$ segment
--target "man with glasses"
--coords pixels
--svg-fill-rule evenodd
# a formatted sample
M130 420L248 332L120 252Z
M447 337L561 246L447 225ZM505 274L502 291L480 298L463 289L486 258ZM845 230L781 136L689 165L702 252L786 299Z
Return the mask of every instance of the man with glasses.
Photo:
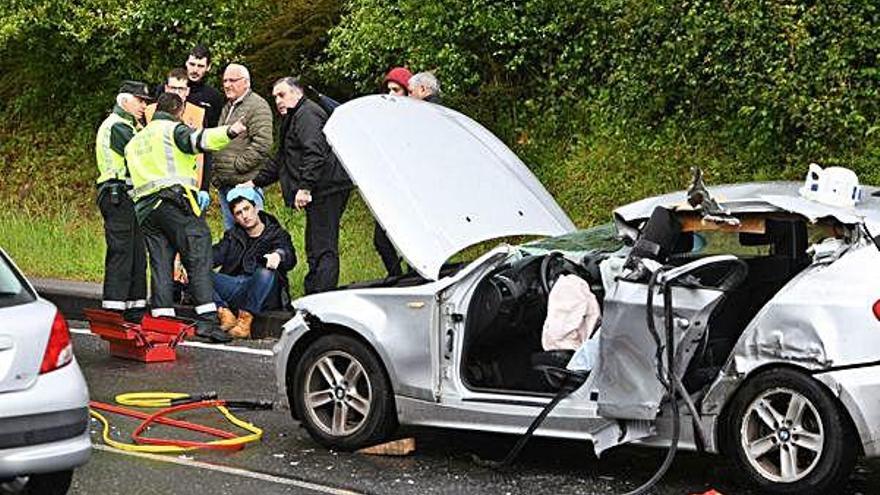
M168 73L166 81L163 88L163 92L167 92L174 93L181 97L185 102L184 112L181 121L193 129L200 129L205 128L205 109L187 100L190 93L187 71L182 68L175 68ZM145 115L148 122L152 120L153 113L155 112L156 104L148 105L145 111Z
M252 180L257 176L261 167L269 158L269 151L273 143L273 120L271 108L266 100L251 90L251 80L247 68L239 64L230 64L223 73L223 88L227 101L220 115L220 125L227 125L237 121L242 121L249 131L232 140L231 144L223 150L213 154L212 184L218 189L225 230L234 227L234 218L226 200L228 192L238 184ZM263 209L262 191L258 190L257 208Z

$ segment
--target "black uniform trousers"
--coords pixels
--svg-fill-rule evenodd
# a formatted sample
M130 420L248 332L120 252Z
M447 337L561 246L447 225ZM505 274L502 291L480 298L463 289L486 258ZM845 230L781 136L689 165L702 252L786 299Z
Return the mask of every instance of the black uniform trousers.
M104 229L106 248L103 289L103 308L119 310L145 307L147 292L146 267L147 261L143 234L135 216L133 203L127 193L127 189L123 182L117 183L104 183L99 186L97 202L104 220Z
M150 259L152 296L151 303L153 316L174 316L174 292L173 269L175 254L179 252L189 280L188 291L194 300L196 313L200 315L217 311L213 301L213 282L211 276L212 255L211 234L204 216L198 217L194 214L185 197L169 191L159 191L159 195L164 196L158 206L147 214L143 222L143 230Z
M375 224L373 242L375 248L381 259L389 277L402 275L400 259L393 244L392 244L385 231L377 221Z
M339 241L340 221L350 195L350 190L345 190L314 198L306 207L305 248L309 270L304 280L304 289L306 294L318 293L336 288L339 276Z

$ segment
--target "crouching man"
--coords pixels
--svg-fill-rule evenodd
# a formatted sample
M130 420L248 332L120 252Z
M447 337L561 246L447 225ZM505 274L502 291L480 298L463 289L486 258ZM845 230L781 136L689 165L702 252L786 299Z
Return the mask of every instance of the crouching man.
M234 220L234 226L226 231L222 239L213 246L213 264L220 267L219 272L214 272L214 301L218 308L221 328L237 339L250 337L253 316L263 311L284 308L289 302L287 274L296 264L295 252L289 235L275 217L257 208L258 193L254 188L239 187L230 190L226 197Z

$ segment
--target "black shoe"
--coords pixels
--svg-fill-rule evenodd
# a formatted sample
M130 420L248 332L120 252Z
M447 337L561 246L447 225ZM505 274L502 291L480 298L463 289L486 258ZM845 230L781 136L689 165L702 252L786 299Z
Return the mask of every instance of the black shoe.
M208 340L213 343L227 343L233 340L232 337L222 330L219 327L216 321L199 319L196 324L196 328L195 335Z
M125 321L130 323L141 324L143 318L147 311L147 308L130 308L123 311L122 314Z

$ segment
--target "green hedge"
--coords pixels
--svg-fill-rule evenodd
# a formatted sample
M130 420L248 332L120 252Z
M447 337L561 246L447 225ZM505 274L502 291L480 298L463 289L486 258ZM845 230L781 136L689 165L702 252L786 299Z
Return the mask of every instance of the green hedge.
M547 119L560 121L562 134L583 124L582 118L569 119L566 108L581 101L600 104L610 121L649 131L674 120L691 132L713 135L761 167L799 163L811 160L844 165L867 153L875 145L880 101L880 13L876 2L857 0L834 2L801 2L658 0L603 0L587 2L560 2L556 0L402 0L398 1L362 0L349 2L342 22L334 29L324 70L328 77L354 78L362 91L372 90L381 74L390 66L405 63L417 69L435 69L448 93L479 95L488 87L499 86L510 89L512 99L541 109L538 115L521 114L534 126ZM487 97L482 106L508 105L510 100L495 101Z

